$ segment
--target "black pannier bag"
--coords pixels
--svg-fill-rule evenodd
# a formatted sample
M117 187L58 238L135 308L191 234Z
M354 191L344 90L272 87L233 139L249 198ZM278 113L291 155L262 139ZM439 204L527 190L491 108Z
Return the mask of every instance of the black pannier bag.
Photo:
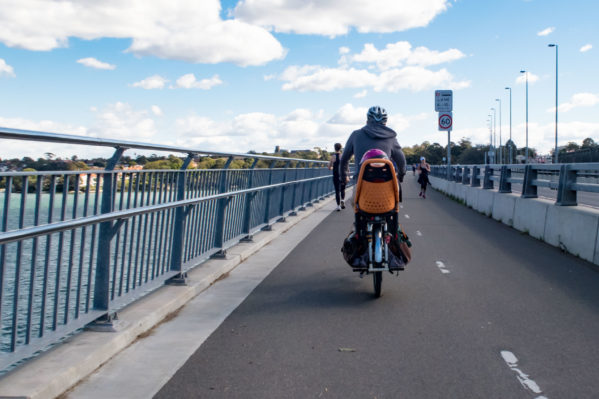
M341 251L346 262L353 268L368 268L368 263L367 244L366 237L361 237L352 230L344 241ZM399 228L397 234L389 241L389 266L391 270L396 269L402 269L411 259L411 242L405 233Z

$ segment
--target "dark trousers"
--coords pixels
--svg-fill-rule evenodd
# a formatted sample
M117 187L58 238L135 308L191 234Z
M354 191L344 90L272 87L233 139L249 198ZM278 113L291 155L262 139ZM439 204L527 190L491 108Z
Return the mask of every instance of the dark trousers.
M338 206L340 204L340 200L344 200L345 198L345 183L342 183L337 176L333 176L333 180L335 189L335 192L336 202Z

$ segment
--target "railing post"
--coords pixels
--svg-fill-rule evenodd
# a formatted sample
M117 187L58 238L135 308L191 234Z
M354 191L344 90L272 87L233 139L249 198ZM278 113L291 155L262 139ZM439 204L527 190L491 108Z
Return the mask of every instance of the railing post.
M313 202L317 202L318 201L313 201L314 197L314 180L310 180L310 192L308 195L308 203L305 205L308 207L315 206L311 203ZM314 177L314 164L310 164L310 178Z
M462 184L467 185L471 184L470 183L470 167L468 166L464 166L462 176Z
M110 273L111 243L116 232L113 226L113 222L108 221L100 223L97 259L94 286L93 308L96 310L108 311L110 298ZM101 213L103 214L112 213L114 204L113 199L114 191L115 175L111 173L104 173L103 178ZM114 170L126 148L118 147L112 157L108 161L104 172L110 172ZM111 315L104 316L105 321L111 322Z
M463 169L461 166L457 165L456 164L456 169L455 180L457 183L461 183L462 181L462 175Z
M483 185L483 189L493 189L494 187L494 182L491 178L491 175L492 177L494 171L492 167L488 165L486 166L485 167Z
M302 181L301 186L301 195L300 199L301 203L299 209L297 210L304 211L306 210L305 197L305 191L306 183ZM301 179L305 179L306 177L307 162L303 161L303 178Z
M532 165L529 164L525 166L523 183L522 194L521 196L524 198L538 198L537 191L537 186L533 184L537 177L538 172L536 168L535 170Z
M220 249L211 257L225 259L226 257L226 251L224 248L225 216L227 207L232 197L218 199L216 218L216 225L214 241L214 247ZM229 156L224 166L220 180L219 193L225 193L227 189L227 171L233 159L233 156Z
M296 162L295 167L295 174L293 188L293 192L291 204L292 208L291 213L290 211L289 216L297 216L297 213L295 209L296 205L295 206L296 202L297 182L298 178L299 162Z
M472 168L471 186L474 187L480 187L480 169L478 166L474 165Z
M183 238L185 229L187 212L183 207L178 207L175 212L175 218L173 228L172 248L170 270L178 272L178 275L171 279L172 283L184 284L185 276L182 275L182 264L184 245L184 240ZM191 152L184 161L180 169L177 179L177 191L176 195L177 201L184 200L186 195L187 175L186 171L194 156Z
M501 168L501 173L500 177L499 190L500 193L510 193L512 192L511 187L511 182L509 181L511 177L511 170L508 166L504 165Z
M249 242L253 241L253 237L250 233L251 225L251 210L252 202L255 196L256 196L256 192L251 192L246 195L243 225L242 232L247 235L241 241ZM253 183L255 172L255 168L259 160L258 158L255 158L250 168L250 174L248 182L248 189L253 188Z
M272 191L270 187L265 190L267 198L266 198L264 214L263 221L266 225L262 230L268 231L272 230L272 226L270 224L270 206ZM272 160L269 166L269 177L268 186L272 186L273 176L273 169L275 165L276 161Z
M571 190L570 185L576 183L577 175L576 170L572 170L569 164L563 164L560 168L559 182L556 205L563 206L572 206L577 205L577 194L576 190Z
M279 215L282 217L277 221L282 222L286 222L286 219L284 214L284 210L285 192L287 190L287 186L282 186L281 189L281 197L279 209ZM285 170L284 169L283 183L287 183L287 174L288 168L290 164L290 161L286 161L284 168Z

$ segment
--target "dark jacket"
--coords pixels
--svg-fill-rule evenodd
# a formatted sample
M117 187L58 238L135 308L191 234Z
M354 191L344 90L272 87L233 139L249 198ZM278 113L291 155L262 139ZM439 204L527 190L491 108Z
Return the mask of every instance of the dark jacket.
M365 152L371 149L379 149L385 152L396 165L396 171L401 183L406 172L406 163L405 156L396 138L396 132L383 124L372 121L368 121L366 125L360 129L352 132L345 145L339 166L340 178L344 182L348 173L348 164L352 155L355 155L356 164L359 172L359 164Z

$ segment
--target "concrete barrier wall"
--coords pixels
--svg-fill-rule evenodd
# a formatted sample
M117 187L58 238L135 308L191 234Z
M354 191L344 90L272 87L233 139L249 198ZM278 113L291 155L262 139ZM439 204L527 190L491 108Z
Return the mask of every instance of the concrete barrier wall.
M433 188L463 203L467 206L531 236L595 264L599 264L599 211L594 209L580 206L556 206L553 201L536 198L523 198L519 195L513 194L500 193L495 190L485 190L479 187L473 187L435 177L429 177Z

